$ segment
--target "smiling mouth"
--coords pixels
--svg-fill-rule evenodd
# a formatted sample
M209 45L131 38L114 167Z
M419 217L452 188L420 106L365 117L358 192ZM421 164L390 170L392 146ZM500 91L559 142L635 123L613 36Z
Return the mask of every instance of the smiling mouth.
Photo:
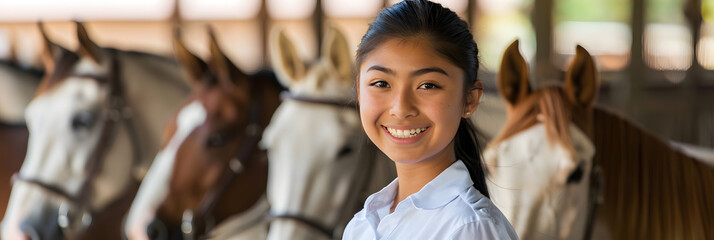
M389 132L389 134L396 138L411 138L415 137L428 129L428 127L412 129L402 130L404 129L396 129L387 127L383 127Z

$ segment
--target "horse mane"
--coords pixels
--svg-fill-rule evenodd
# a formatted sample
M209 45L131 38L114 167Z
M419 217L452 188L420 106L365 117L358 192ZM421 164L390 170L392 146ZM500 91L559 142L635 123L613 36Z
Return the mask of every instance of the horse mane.
M594 109L594 140L597 150L593 161L602 168L605 181L603 192L604 200L598 211L598 218L605 218L613 239L714 239L714 169L672 148L668 143L629 121L597 105Z
M545 125L547 139L550 144L558 143L562 146L572 155L576 153L573 146L569 131L569 126L572 114L572 109L562 88L560 87L553 86L542 88L530 95L525 99L513 106L513 110L509 115L501 131L487 147L496 146L502 142L527 129L540 122Z

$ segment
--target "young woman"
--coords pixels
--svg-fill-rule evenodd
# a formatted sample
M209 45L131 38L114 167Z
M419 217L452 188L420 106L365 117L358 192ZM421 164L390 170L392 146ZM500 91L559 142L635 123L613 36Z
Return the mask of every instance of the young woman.
M517 239L515 232L508 221L489 199L476 136L468 118L476 110L482 91L482 83L476 80L478 66L476 45L466 23L450 10L438 4L423 0L408 0L383 10L369 28L357 50L357 66L359 70L356 87L362 125L370 139L395 163L398 176L392 183L368 198L362 210L349 222L342 239Z

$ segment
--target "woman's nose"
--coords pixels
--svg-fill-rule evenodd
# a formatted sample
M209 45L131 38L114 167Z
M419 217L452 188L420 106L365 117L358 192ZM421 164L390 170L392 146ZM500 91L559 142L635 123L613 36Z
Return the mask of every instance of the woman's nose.
M418 112L414 101L414 97L412 93L406 89L402 89L397 91L394 97L391 102L390 115L391 115L399 119L405 119L410 118L416 116Z

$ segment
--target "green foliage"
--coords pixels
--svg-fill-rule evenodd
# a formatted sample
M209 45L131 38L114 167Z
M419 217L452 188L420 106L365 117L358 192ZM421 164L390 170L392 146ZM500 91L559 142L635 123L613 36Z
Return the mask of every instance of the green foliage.
M601 22L605 21L610 22L629 22L632 3L631 0L556 0L554 8L554 22L571 21L594 21Z
M684 0L647 0L646 3L646 19L645 17L647 23L667 23L684 24L685 22L684 13L683 15Z
M702 14L704 21L708 23L710 25L714 25L714 0L703 0L702 3Z

